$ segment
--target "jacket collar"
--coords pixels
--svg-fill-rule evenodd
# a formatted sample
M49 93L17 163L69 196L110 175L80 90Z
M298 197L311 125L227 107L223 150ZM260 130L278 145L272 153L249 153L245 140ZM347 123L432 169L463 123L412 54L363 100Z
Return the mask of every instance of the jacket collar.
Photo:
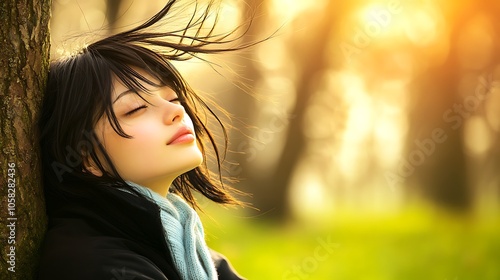
M51 205L52 210L49 216L49 227L58 221L58 219L79 219L83 220L96 230L105 234L112 236L134 240L141 243L150 245L153 248L163 248L162 252L170 259L171 257L165 239L160 216L160 209L156 204L145 198L111 187L101 187L99 192L88 198L77 198L55 199L49 200L56 205Z

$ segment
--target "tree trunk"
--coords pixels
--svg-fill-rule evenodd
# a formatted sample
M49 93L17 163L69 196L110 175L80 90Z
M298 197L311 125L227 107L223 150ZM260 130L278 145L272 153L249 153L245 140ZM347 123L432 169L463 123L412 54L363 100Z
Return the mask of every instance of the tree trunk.
M475 16L480 12L481 6L478 1L471 4L458 11L457 18L451 26L450 41L450 49L447 59L440 65L435 66L427 70L422 77L415 81L417 90L414 111L410 118L411 124L408 142L408 162L413 165L415 176L410 180L417 184L427 199L439 207L456 212L467 212L473 208L474 194L470 179L470 170L468 169L463 136L464 132L464 124L473 113L463 108L464 98L459 95L459 82L465 73L459 62L459 37L469 19ZM432 136L437 130L441 131L443 142L431 142ZM416 142L425 143L417 147ZM425 150L429 151L423 157Z
M117 28L118 14L120 6L122 1L120 0L106 0L106 16L108 21L109 27L109 33L111 34Z
M39 248L44 235L46 224L36 133L36 120L47 75L50 43L48 25L49 24L51 0L1 0L0 7L0 123L1 132L0 148L1 158L0 162L1 184L1 222L0 235L2 247L2 258L0 266L0 279L34 279L37 271Z
M285 138L286 140L283 150L271 172L258 177L251 178L251 192L254 198L254 206L262 212L268 218L283 222L291 218L292 211L289 196L290 188L294 173L307 147L307 139L303 132L305 112L311 100L316 93L314 87L318 77L331 66L327 64L329 54L328 43L330 39L329 34L338 27L340 10L344 10L344 6L334 1L329 1L325 10L330 12L321 13L316 20L308 21L308 35L299 42L291 42L291 49L292 56L300 67L295 84L297 94L295 104L289 117L289 122Z

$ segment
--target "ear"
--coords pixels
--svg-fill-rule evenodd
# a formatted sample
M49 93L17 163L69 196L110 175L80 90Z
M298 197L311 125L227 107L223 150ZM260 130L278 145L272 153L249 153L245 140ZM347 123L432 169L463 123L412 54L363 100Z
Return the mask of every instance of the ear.
M99 177L103 176L103 172L99 169L92 158L88 155L84 155L83 158L83 164L86 171L88 171L94 175L98 177Z

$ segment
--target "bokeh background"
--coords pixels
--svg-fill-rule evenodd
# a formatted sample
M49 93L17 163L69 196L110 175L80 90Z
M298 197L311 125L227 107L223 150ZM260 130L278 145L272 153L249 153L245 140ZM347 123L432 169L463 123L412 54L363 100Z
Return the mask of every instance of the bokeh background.
M253 18L251 27L242 39L243 44L273 36L252 48L235 53L202 57L211 61L211 65L196 59L175 64L191 85L207 98L214 100L232 115L225 120L232 126L225 174L240 179L234 186L253 195L243 198L258 209L221 208L205 201L203 218L209 245L227 256L239 272L249 279L500 279L500 142L500 2L493 0L310 0L228 0L221 3L218 31L228 30ZM70 53L100 36L128 28L147 19L162 8L166 0L145 1L131 0L54 0L51 26L53 58ZM189 11L189 5L179 9L179 17Z

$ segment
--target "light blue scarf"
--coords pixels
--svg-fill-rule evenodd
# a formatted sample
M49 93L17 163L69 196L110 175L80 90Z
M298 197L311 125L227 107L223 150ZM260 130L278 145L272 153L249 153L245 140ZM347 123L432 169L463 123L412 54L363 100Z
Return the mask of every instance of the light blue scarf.
M216 270L209 251L204 239L204 231L200 220L195 210L191 207L181 198L177 195L169 192L165 198L150 189L128 181L126 182L140 193L147 197L152 199L160 208L160 215L167 243L171 252L174 264L183 280L211 280L218 279Z

